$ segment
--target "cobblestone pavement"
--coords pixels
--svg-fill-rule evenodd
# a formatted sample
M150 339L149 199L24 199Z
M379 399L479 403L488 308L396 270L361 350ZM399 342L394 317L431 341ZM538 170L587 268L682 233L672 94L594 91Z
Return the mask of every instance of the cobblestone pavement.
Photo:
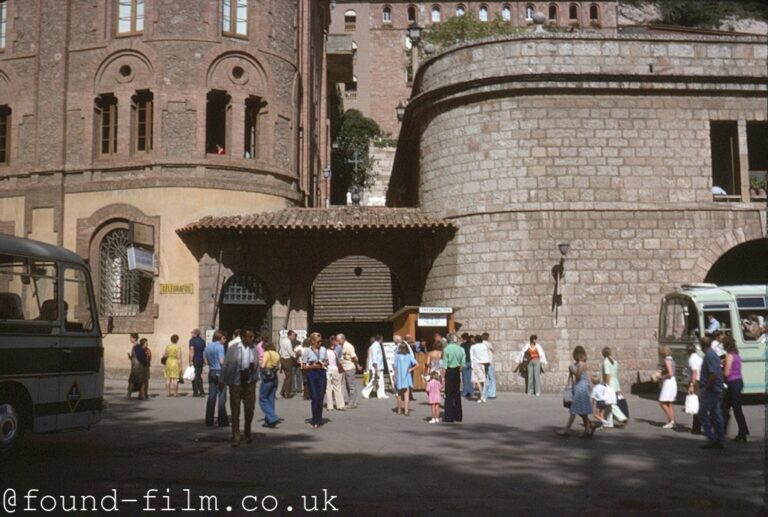
M327 424L315 431L308 426L309 404L301 399L278 400L278 414L286 420L278 429L264 429L255 421L255 442L233 450L229 443L229 430L203 426L204 399L192 398L190 384L183 385L181 398L167 398L160 384L153 384L150 401L125 400L124 381L108 380L105 396L110 406L101 423L89 431L27 436L25 450L0 467L3 490L13 488L20 497L28 488L40 489L40 494L109 495L114 488L119 498L138 501L118 503L121 515L137 514L145 506L163 509L167 493L174 508L200 508L200 496L213 495L222 515L246 514L242 506L269 509L277 501L276 514L303 513L304 505L324 507L326 495L341 514L413 515L436 514L604 514L649 512L753 515L764 510L765 480L764 405L751 405L744 408L752 434L747 445L728 442L724 451L700 450L704 437L691 435L684 427L676 431L661 429L663 414L654 399L628 396L632 417L629 428L598 431L592 440L577 439L578 429L570 439L561 439L553 433L567 418L558 393L532 397L506 392L485 404L464 401L464 423L428 425L429 409L423 393L417 393L411 416L398 416L393 412L394 400L363 400L357 410L326 412ZM675 406L679 423L690 424L690 418ZM157 489L156 499L143 499L150 489Z

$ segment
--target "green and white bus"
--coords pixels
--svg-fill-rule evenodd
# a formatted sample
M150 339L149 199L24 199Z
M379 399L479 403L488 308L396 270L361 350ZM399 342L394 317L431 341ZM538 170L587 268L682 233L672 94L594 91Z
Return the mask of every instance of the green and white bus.
M768 285L717 286L713 284L694 284L685 286L662 297L658 336L659 345L666 345L671 348L678 370L677 374L680 379L687 364L686 345L691 342L698 344L700 338L704 336L708 324L706 316L711 315L719 322L720 330L735 339L742 361L742 370L745 394L764 394L766 390L766 347L768 336L764 331L768 318Z
M25 431L48 432L77 428L87 428L100 420L103 406L104 372L102 340L95 307L89 267L81 257L63 248L27 239L0 235L0 457L9 454L19 447Z

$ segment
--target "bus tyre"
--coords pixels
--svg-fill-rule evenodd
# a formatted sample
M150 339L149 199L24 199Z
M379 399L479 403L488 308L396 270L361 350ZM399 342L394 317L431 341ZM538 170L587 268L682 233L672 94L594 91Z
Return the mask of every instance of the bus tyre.
M8 396L0 392L0 457L6 457L11 455L17 451L20 447L22 442L24 430L24 425L22 418L21 405L18 398Z

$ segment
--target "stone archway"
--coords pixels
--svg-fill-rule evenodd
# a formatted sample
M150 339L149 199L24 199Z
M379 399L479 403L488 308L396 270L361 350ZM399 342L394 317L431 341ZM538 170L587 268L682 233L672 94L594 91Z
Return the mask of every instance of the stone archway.
M232 336L235 329L239 328L252 327L260 336L271 336L272 326L271 317L272 297L264 283L255 275L245 272L239 272L229 277L222 287L219 300L219 323L218 328L226 332L228 336Z
M762 238L748 241L733 247L718 258L707 273L704 281L722 285L768 284L768 238Z

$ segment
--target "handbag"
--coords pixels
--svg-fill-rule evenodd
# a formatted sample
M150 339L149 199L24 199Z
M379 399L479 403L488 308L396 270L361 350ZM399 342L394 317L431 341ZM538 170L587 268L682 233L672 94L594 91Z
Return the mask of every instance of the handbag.
M275 380L277 376L277 368L261 368L260 371L262 381L270 382Z
M630 415L627 402L625 398L621 395L618 395L617 400L617 405L618 407L624 415L629 419Z
M167 361L167 356L163 356L161 359L161 363L162 365L166 365Z
M563 391L563 408L570 408L572 404L574 396L573 377L570 373L567 384Z
M698 414L699 410L699 400L696 394L687 394L685 401L685 410L684 408L685 413L693 415Z
M193 381L195 378L195 370L194 366L190 365L184 371L183 375L183 379L190 381Z

